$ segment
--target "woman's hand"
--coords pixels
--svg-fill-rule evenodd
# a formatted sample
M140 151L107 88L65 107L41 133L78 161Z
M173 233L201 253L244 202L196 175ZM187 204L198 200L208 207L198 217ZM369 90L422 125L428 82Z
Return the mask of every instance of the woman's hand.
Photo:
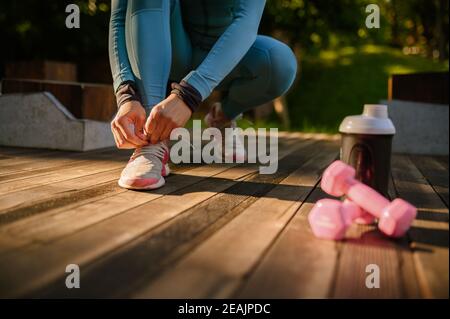
M146 113L144 107L138 101L130 101L123 104L119 109L114 119L111 123L111 128L116 144L119 149L133 149L144 146L149 144L143 130L146 117Z
M189 107L175 94L171 94L169 97L154 107L145 125L145 129L149 138L151 143L154 144L169 139L171 133L173 129L184 126L191 117L192 113Z

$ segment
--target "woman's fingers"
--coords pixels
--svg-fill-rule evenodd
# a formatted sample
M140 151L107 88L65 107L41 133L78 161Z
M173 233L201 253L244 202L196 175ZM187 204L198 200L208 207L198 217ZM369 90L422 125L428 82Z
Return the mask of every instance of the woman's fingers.
M148 136L151 137L155 130L160 120L160 112L158 107L154 107L151 112L149 116L145 125L145 129Z
M176 124L169 120L169 122L166 126L164 130L161 135L160 140L163 141L168 140L170 137L170 133L171 135L172 130L176 128Z
M148 144L145 140L138 137L135 133L135 124L132 123L124 119L119 119L115 124L116 128L118 128L118 130L123 138L129 143L134 145L138 147L140 146L144 146Z
M123 136L121 134L120 130L116 127L114 123L112 123L111 126L112 131L114 139L115 139L116 145L119 149L131 149L136 147L134 146L125 140Z
M145 128L146 131L151 143L155 144L162 140L161 139L161 135L164 131L166 126L167 119L163 116L161 115L161 111L159 107L155 107L150 114L150 115L146 123Z
M111 129L113 136L114 139L117 147L120 148L120 145L121 143L116 135L115 129L111 128Z
M161 136L165 129L167 124L167 120L165 118L161 117L157 123L155 128L153 131L153 132L150 137L150 140L152 144L155 144L161 141Z
M142 140L146 142L146 144L148 144L146 136L144 132L145 118L144 116L144 118L140 118L136 120L134 130L136 136Z
M184 126L191 116L192 112L186 104L176 95L173 94L153 108L145 125L146 133L152 144L168 139L173 128Z

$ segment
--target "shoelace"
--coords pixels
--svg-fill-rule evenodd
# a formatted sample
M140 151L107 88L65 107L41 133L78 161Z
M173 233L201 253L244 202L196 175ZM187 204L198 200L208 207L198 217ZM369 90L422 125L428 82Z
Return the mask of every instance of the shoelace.
M149 145L135 150L135 151L131 157L131 161L142 155L154 155L158 157L162 160L164 158L165 154L167 151L167 147L162 143L157 143L159 144Z

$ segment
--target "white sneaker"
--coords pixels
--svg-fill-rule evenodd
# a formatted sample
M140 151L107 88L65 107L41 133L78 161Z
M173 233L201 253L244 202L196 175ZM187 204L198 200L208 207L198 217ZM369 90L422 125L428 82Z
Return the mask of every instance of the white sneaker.
M222 142L217 138L213 138L213 142L222 143L224 151L224 156L221 154L217 154L221 161L223 157L227 160L240 163L245 161L246 157L246 152L244 143L242 139L242 136L238 135L234 142L229 144L224 142L226 137L226 128L230 128L237 129L237 123L235 119L231 120L227 120L222 110L221 103L214 103L209 112L205 117L204 121L208 127L214 127L220 129L222 133ZM232 130L228 130L229 132Z
M241 135L239 133L233 143L232 137L231 135L229 139L230 143L225 143L225 150L224 148L225 159L229 159L236 163L242 163L244 162L246 158L246 154L245 145ZM237 126L236 120L232 120L229 127L233 129L239 128ZM225 140L226 142L226 130L224 135ZM229 134L233 134L231 130L229 130Z
M162 142L136 149L129 161L127 165L122 172L118 183L120 187L136 190L146 190L161 188L165 183L164 177L169 175L170 171L168 163L169 159L169 150L166 144Z

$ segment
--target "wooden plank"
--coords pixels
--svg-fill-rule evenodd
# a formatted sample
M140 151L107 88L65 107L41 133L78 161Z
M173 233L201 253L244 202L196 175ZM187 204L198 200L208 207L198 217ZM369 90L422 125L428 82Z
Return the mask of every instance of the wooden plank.
M104 121L108 122L112 120L117 111L117 107L116 98L113 92L113 88L110 86L104 87L100 87L84 86L83 91L81 105L81 111L83 118L85 118L100 121Z
M21 168L26 168L29 164L45 162L50 159L55 155L55 151L49 151L43 150L39 153L29 155L10 156L0 161L0 175L4 175L13 172L21 170ZM63 156L71 154L68 152L63 152Z
M0 225L8 224L22 218L38 214L54 208L65 206L65 205L107 193L114 192L122 168L118 169L102 172L52 184L40 186L9 194L1 197L0 202L4 208L0 212Z
M433 156L433 158L437 161L448 171L449 169L449 157L447 156Z
M272 246L246 282L243 282L241 286L235 288L233 297L242 298L323 298L329 297L333 282L338 256L337 244L333 241L318 240L312 233L307 217L315 202L328 196L321 191L319 186L317 185L311 195L306 198L289 223Z
M353 226L347 234L347 240L340 243L316 239L311 231L307 217L311 208L317 200L328 197L318 187L298 212L245 285L236 296L240 298L257 298L261 297L278 298L324 298L328 297L347 298L368 298L398 296L402 295L402 282L392 277L392 273L400 275L400 268L398 267L401 262L397 256L399 249L376 231L374 226ZM375 292L367 289L365 285L365 266L376 262L381 265L382 283L388 283L387 288L383 287ZM393 258L394 262L386 262L386 257ZM388 271L384 272L385 267Z
M322 169L337 156L337 145L332 152L329 148L322 145L323 151L315 155L303 165L291 174L267 194L255 202L235 218L197 247L193 251L174 266L168 269L153 281L147 284L135 293L132 297L159 298L205 298L216 298L229 297L239 286L242 280L251 272L262 256L293 216L307 196L315 186L318 180Z
M4 254L20 247L25 246L33 242L48 242L81 229L101 220L112 216L132 207L140 205L141 197L149 201L154 198L143 192L130 192L117 186L117 175L112 181L77 191L66 191L61 195L54 196L49 199L32 203L15 211L13 217L9 217L5 222L0 218L0 255ZM179 174L197 167L194 165L178 165L173 168L173 173ZM124 207L125 202L128 206ZM96 213L92 214L95 209Z
M110 296L124 296L126 291L133 291L135 286L140 284L143 279L152 277L168 264L191 249L219 228L217 221L221 225L225 224L241 211L248 207L259 198L274 195L268 192L291 172L309 158L313 149L309 147L293 153L279 163L280 168L278 172L272 175L265 175L253 174L248 178L233 185L225 190L223 194L218 194L190 209L151 232L141 237L129 247L123 247L111 257L105 259L85 269L83 279L85 290L67 293L72 297L77 296L89 297ZM216 188L221 184L231 184L229 180L222 180L214 178L210 178L202 183L205 190ZM58 282L55 286L50 288L43 296L64 296L67 292ZM127 282L126 290L123 286L119 282ZM292 188L286 187L285 191L289 192ZM157 211L162 213L166 208ZM114 281L109 280L116 277ZM312 146L317 150L317 146ZM277 195L282 195L280 191ZM125 267L128 271L124 272Z
M409 236L404 236L403 238L395 240L399 247L398 249L399 257L401 279L399 279L402 284L402 298L414 299L418 299L422 297L421 294L417 275L414 262L413 250L411 249L409 240ZM393 178L391 174L389 181L389 187L388 191L389 195L392 200L398 197L394 184Z
M112 148L106 148L94 150L86 152L68 151L53 150L41 149L30 149L35 152L30 152L7 155L5 159L0 162L0 168L7 167L11 167L17 165L17 169L23 169L27 168L27 165L23 165L22 161L25 163L29 163L31 164L35 161L41 161L45 159L64 159L68 157L83 158L89 159L92 156L96 156L96 154L109 153L114 157L115 156L121 157L125 154L131 155L131 150L120 150L110 147ZM23 168L19 167L22 165L25 167Z
M6 166L9 164L14 164L14 160L15 161L22 159L27 159L27 160L35 158L39 158L48 156L56 151L41 149L36 149L30 148L32 149L22 148L23 149L17 148L11 148L8 150L2 149L5 147L0 147L0 154L4 156L4 157L0 163L1 167Z
M77 65L72 63L43 60L38 61L28 61L12 62L6 63L5 70L5 77L10 78L37 79L68 81L77 81Z
M50 242L88 226L99 222L106 219L154 200L163 196L192 185L204 179L226 171L230 166L201 167L201 166L183 171L179 169L174 171L172 175L166 178L168 182L165 187L159 190L151 192L138 192L128 191L118 187L115 179L109 195L99 200L75 206L70 209L60 209L55 212L50 212L38 217L9 225L0 229L0 236L11 236L15 238L28 239L29 243L34 241L43 242ZM94 191L90 187L89 191ZM92 214L93 210L97 214Z
M448 235L448 209L444 203L411 160L405 156L395 156L393 160L393 171L394 183L398 196L410 202L418 208L418 216L414 223L412 228L409 233L414 260L422 296L428 298L448 298L448 276L449 272Z
M198 203L209 197L214 195L214 189L210 191L211 187L207 190L188 192L183 197L166 195L145 204L127 210L126 214L119 213L101 223L92 226L53 242L49 245L33 244L5 255L0 256L0 295L16 296L24 294L61 278L64 274L65 264L76 263L82 267L92 260L110 252L154 227L171 219L193 204ZM223 175L233 173L237 176L243 174L242 169L233 171L227 170ZM21 277L27 280L11 280L18 275L18 271L25 272ZM148 193L153 197L152 193Z
M31 155L22 155L11 157L7 157L8 160L0 161L0 183L4 181L46 173L60 168L58 166L64 166L73 162L84 163L83 161L99 159L106 157L110 160L121 160L131 155L131 151L125 150L119 150L112 148L86 152L71 152L51 151L39 150L37 154L35 149ZM292 137L291 134L281 134L279 145L280 149L288 147L298 141L298 137ZM3 149L14 152L21 149L13 148L14 149L2 147L0 150L0 155ZM33 171L33 173L28 173L28 171Z
M406 238L395 240L390 239L383 235L378 229L377 225L359 226L353 224L347 235L350 238L340 245L340 255L333 297L338 298L384 298L388 299L407 298L415 298L419 296L417 278L414 269L410 269L408 264L405 265L405 261L412 262L412 257L408 242ZM368 289L365 284L367 276L366 269L367 265L375 265L379 267L380 275L380 288L376 289ZM392 179L391 178L389 192L392 199L396 197ZM408 278L404 275L408 273Z
M89 187L93 187L92 192L92 196L99 196L115 190L116 181L119 175L119 170L114 170L96 175L88 176L48 185L31 188L27 190L16 192L0 198L0 205L3 201L3 210L0 210L0 224L9 223L21 218L44 212L47 210L67 205L71 203L83 200L90 197L91 193ZM302 145L297 138L290 141L282 141L280 147L281 153L291 152L290 147L296 144ZM304 143L312 143L307 141Z
M1 146L0 144L0 154L4 155L5 156L11 156L26 155L40 153L46 150L41 149L25 148L17 147Z
M397 246L395 242L391 241L382 235L378 230L376 226L354 226L348 233L349 239L340 244L340 256L336 278L335 288L333 294L333 298L377 298L386 298L391 299L404 297L403 292L403 285L401 271L401 261L399 253L401 248ZM380 288L376 289L369 289L365 283L367 276L366 267L370 265L377 265L380 271ZM408 280L416 280L414 277Z
M103 183L110 182L118 178L123 167L122 163L108 164L106 163L102 165L78 168L75 170L68 171L67 175L60 172L49 177L45 182L41 183L35 180L33 184L28 184L29 179L23 180L15 181L13 186L2 187L6 184L0 184L0 189L5 189L3 193L0 197L0 223L2 223L13 220L18 216L23 217L23 213L27 213L28 209L39 203L44 205L44 207L39 207L38 212L45 208L49 201L56 199L51 197L61 193L68 200L70 195L74 195L73 191L78 191L91 186L104 186ZM89 197L89 192L84 195Z
M0 165L0 183L9 182L15 180L45 175L51 172L66 168L79 166L97 160L118 161L125 163L127 158L130 156L129 152L118 152L115 150L101 150L87 153L61 152L53 152L47 155L28 159L18 163L13 163L6 168Z
M448 167L446 167L440 162L434 158L429 156L415 156L411 158L413 162L424 176L435 191L441 198L445 203L448 208L449 205L449 182Z
M128 150L119 150L111 148L105 148L87 152L65 151L40 149L40 152L33 153L29 154L20 154L8 157L0 162L0 169L6 168L20 170L33 169L35 161L40 169L40 164L48 160L61 160L74 158L87 159L94 158L99 154L104 154L108 153L114 158L115 156L120 157L124 156L126 154L131 155L131 152Z
M38 155L42 153L49 153L54 151L42 149L26 148L14 147L0 146L0 154L8 158L9 159L16 159L22 157L26 157L26 158L34 155Z
M2 93L26 93L47 91L53 94L76 118L83 119L88 119L109 122L117 111L117 107L112 85L71 82L65 81L37 80L25 79L16 79L11 78L2 80Z
M189 188L179 194L171 196L167 195L151 202L129 210L124 214L120 214L54 242L49 245L44 245L36 243L25 248L2 256L0 263L0 295L21 295L64 276L64 267L69 263L75 263L83 265L111 251L132 240L153 228L173 218L187 209L211 197L229 187L226 183L217 185L215 189L213 183L205 189L201 188L197 192L195 187ZM257 170L257 166L252 169L244 167L233 167L216 176L232 184L237 183L239 179ZM280 153L280 157L286 156L294 150L286 150ZM301 147L301 142L294 149Z
M124 162L116 162L105 159L104 160L88 161L82 165L71 167L65 167L59 170L51 172L42 176L33 176L29 178L15 180L3 183L0 183L0 209L5 209L2 199L6 194L24 190L34 188L38 185L41 186L61 181L65 181L85 176L107 171L123 167L126 163L124 156Z
M311 208L318 199L329 197L317 188L289 224L261 263L249 279L235 296L241 298L324 298L328 297L349 298L372 298L376 297L387 298L391 296L418 298L414 269L410 270L411 260L411 250L404 249L405 243L397 243L400 247L381 236L379 232L375 232L373 226L354 226L347 234L349 239L340 243L316 239L311 232L307 217ZM365 265L372 262L374 257L382 265L381 275L382 289L372 293L366 292L365 281ZM397 274L405 280L393 278L392 273ZM393 262L385 259L385 257L394 258ZM388 274L383 273L384 268L388 268ZM388 280L394 280L393 284Z
M404 74L392 76L389 82L389 100L398 100L449 105L449 94L448 90L449 80L449 72L436 72L434 73Z

